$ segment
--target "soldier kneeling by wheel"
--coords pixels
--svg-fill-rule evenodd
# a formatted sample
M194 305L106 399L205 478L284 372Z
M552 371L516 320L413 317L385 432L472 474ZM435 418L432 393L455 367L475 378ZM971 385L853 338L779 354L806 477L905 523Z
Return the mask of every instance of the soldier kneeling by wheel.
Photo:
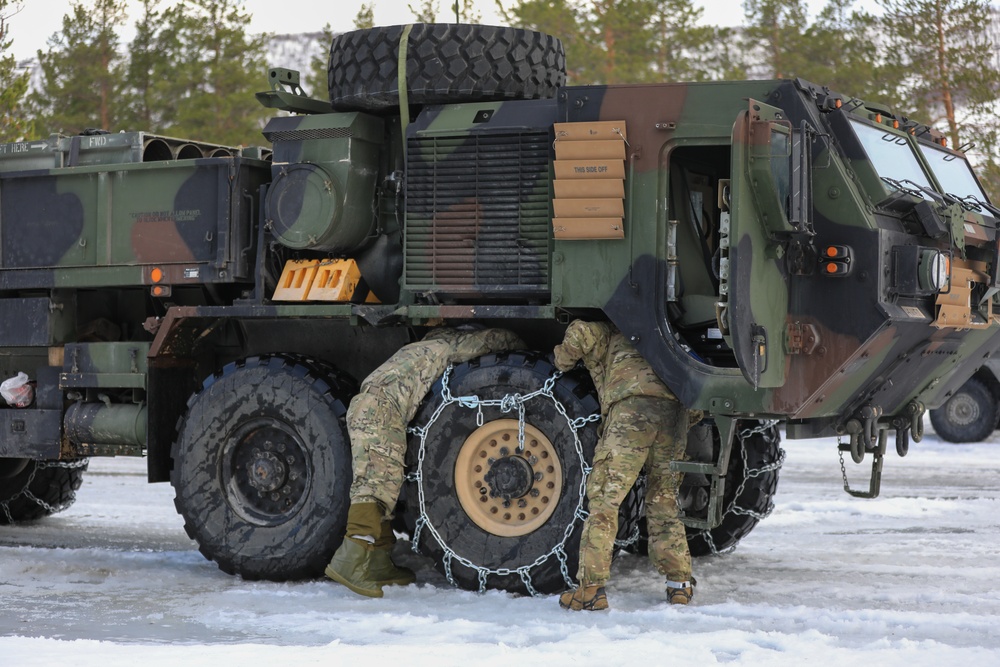
M461 363L486 354L525 347L523 342L511 332L501 329L466 329L462 326L456 329L442 328L433 330L422 340L403 347L365 379L358 395L353 398L347 413L347 427L352 449L353 482L351 487L346 536L325 571L327 576L358 594L371 597L383 597L383 585L407 585L415 581L414 573L393 563L390 556L396 539L389 523L403 483L407 424L413 419L424 396L450 364Z

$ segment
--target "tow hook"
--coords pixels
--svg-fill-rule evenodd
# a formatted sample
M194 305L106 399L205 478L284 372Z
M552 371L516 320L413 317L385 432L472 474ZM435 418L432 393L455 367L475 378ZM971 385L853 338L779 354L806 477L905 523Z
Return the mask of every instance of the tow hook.
M857 465L863 462L866 451L875 451L876 443L879 433L877 421L884 411L880 406L866 405L859 410L858 417L850 419L845 426L850 438L850 442L846 449L850 451L852 459ZM841 450L846 448L841 444Z
M925 410L924 405L917 401L911 401L900 416L895 417L891 422L896 431L896 451L901 458L908 454L910 438L915 442L921 442L923 435L923 417Z

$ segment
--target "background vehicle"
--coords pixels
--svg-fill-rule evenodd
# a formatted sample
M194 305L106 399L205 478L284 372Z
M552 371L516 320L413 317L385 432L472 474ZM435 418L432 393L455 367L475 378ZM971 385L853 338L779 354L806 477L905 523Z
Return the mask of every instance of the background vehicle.
M1000 360L989 358L983 365L970 379L951 395L943 405L929 412L931 423L935 431L942 439L955 443L978 442L987 438L996 430L1000 412L1000 379Z
M263 131L273 150L234 148L135 133L91 134L0 146L0 369L6 378L24 370L34 384L34 404L0 410L0 516L11 522L58 510L79 483L86 456L146 455L150 482L171 481L188 532L222 569L249 578L286 579L318 575L342 534L351 471L343 411L361 378L428 326L473 320L517 331L531 349L477 359L450 370L433 389L414 424L403 516L418 548L458 585L535 593L566 588L575 565L586 469L596 440L598 407L584 370L557 375L545 357L574 317L610 319L624 332L681 400L709 416L691 437L682 501L696 554L734 545L769 509L780 462L775 423L783 419L788 438L838 436L855 462L873 461L867 496L876 496L890 430L900 455L920 436L923 412L949 398L1000 343L993 311L999 276L996 214L962 153L947 148L940 133L882 107L802 81L566 87L559 40L529 31L477 26L414 25L350 32L333 40L330 64L330 103L303 96L295 73L274 69L263 104L297 114L275 116ZM628 536L639 517L635 502L621 521Z

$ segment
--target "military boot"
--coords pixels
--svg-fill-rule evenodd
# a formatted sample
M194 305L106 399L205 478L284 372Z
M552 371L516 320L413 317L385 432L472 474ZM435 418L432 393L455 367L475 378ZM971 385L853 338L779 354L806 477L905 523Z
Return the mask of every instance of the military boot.
M335 553L330 563L325 570L326 576L335 581L346 586L352 591L363 596L378 598L383 597L382 584L371 576L372 557L375 551L371 545L346 536L341 545Z
M383 585L408 585L416 581L415 573L407 568L396 566L391 559L391 553L396 540L389 520L383 518L380 533L373 546L369 574L372 579Z
M605 610L609 608L605 588L606 587L593 585L594 586L581 586L573 591L568 591L562 594L559 601L561 607L568 610L577 611L583 610L592 611Z
M694 589L696 585L696 580L692 577L689 581L679 582L668 580L666 582L666 596L669 603L674 604L687 605L693 597Z
M325 570L325 574L333 580L344 585L357 594L369 597L383 597L381 583L372 576L371 572L375 543L382 530L382 510L376 502L365 503L352 503L349 509L346 536Z

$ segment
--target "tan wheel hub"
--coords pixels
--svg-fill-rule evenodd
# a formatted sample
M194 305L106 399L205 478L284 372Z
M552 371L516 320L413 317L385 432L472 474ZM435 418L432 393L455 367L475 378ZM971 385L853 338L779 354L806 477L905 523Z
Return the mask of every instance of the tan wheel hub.
M455 487L461 506L476 525L493 534L510 537L526 535L542 526L555 510L562 492L563 480L561 467L555 448L542 432L529 424L524 425L523 451L519 450L518 435L518 419L500 419L485 424L472 433L461 446L455 465Z

